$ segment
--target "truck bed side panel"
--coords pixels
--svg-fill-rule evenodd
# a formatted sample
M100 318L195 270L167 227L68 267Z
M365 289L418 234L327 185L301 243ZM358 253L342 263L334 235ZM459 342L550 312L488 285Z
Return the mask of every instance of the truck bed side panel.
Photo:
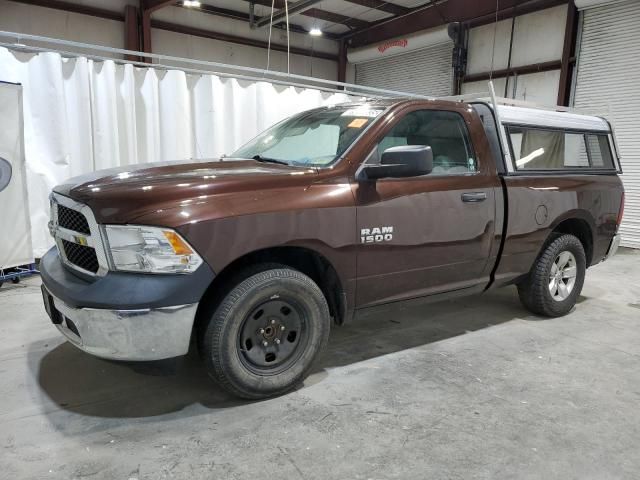
M528 273L550 233L562 222L569 219L580 219L587 223L592 234L593 252L591 264L597 263L603 259L617 227L617 219L623 191L621 180L615 175L559 175L504 176L508 198L508 219L506 236L502 256L495 275L495 286L507 284Z

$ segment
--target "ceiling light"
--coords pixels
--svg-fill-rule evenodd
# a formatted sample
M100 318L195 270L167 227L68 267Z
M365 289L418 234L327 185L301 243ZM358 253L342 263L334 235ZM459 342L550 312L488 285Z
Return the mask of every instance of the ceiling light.
M197 8L201 6L201 2L197 0L184 0L183 2L183 6L188 7L193 7Z
M318 28L314 27L309 32L310 35L313 36L321 36L323 35L322 31Z

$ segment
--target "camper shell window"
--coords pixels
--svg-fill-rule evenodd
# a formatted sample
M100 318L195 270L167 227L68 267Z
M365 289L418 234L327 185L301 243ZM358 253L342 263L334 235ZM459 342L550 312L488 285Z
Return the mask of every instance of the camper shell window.
M516 171L599 170L608 170L615 171L615 167L608 134L604 132L586 132L543 127L519 125L506 125L513 160Z

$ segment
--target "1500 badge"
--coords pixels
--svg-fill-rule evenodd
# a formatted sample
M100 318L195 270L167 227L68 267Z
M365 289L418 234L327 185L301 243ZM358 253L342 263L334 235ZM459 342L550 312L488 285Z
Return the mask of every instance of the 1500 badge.
M393 239L393 226L381 226L383 227L363 228L361 230L361 243L373 243L388 242Z

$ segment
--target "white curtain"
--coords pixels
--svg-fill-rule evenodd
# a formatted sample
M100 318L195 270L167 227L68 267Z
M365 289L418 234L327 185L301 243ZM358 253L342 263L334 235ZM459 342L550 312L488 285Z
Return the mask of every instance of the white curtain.
M0 82L0 164L0 198L0 269L5 269L31 263L33 262L30 221L27 208L27 194L22 139L21 102L21 86Z
M266 82L251 82L211 75L195 75L176 70L170 71L116 64L112 61L95 61L85 58L64 58L54 52L34 54L0 48L0 80L23 84L25 151L30 215L35 256L41 256L52 244L47 230L49 193L54 186L69 177L100 169L130 164L191 158L196 159L219 158L221 154L230 153L264 129L289 115L322 105L352 101L349 95L276 85Z

